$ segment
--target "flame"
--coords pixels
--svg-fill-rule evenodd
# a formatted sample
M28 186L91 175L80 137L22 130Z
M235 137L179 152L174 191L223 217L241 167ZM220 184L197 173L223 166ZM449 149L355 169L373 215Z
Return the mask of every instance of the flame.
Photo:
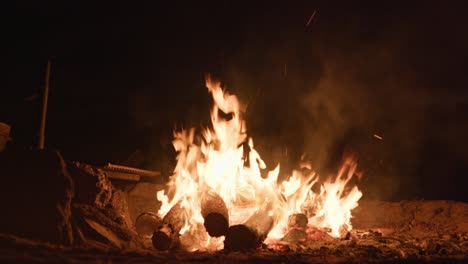
M302 167L309 173L304 173L300 170L294 170L288 180L278 183L279 165L273 170L268 172L267 178L262 178L261 171L267 167L256 150L252 138L247 137L245 120L243 118L246 106L240 103L237 97L223 90L220 82L214 80L208 75L206 79L206 87L213 98L214 104L211 110L211 127L202 129L201 135L197 135L194 129L174 131L173 145L178 153L177 164L165 190L157 192L157 198L162 204L158 213L162 218L176 203L181 202L185 224L180 232L181 242L187 250L218 250L223 248L223 238L210 238L203 226L204 220L201 214L201 201L205 193L212 190L222 197L229 211L229 225L241 224L256 211L267 203L271 205L269 214L276 220L274 226L265 243L280 238L286 234L288 215L307 212L309 223L317 227L328 228L331 236L339 237L342 229L351 230L351 210L357 206L362 194L355 185L349 192L346 188L355 171L357 166L352 158L348 158L336 176L323 183L318 194L312 192L312 186L319 181L318 175L312 171L310 164L303 163Z

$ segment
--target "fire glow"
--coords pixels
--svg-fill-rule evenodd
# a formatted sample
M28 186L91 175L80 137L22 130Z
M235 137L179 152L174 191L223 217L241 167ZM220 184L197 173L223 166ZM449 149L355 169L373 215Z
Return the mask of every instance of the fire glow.
M229 226L241 224L257 211L264 210L274 223L265 241L267 244L283 237L287 231L288 217L293 214L304 213L313 227L328 229L331 236L339 237L342 230L351 230L351 210L357 206L362 194L355 185L351 188L347 185L354 174L357 166L352 158L347 158L335 177L331 177L322 184L318 192L312 191L312 186L320 180L309 164L304 163L301 170L294 170L287 180L278 183L279 165L273 170L268 172L267 178L262 178L261 173L266 167L258 152L255 150L253 140L247 136L245 120L242 118L246 108L235 95L228 94L221 87L221 83L207 76L206 85L213 98L214 104L211 110L211 127L203 129L201 138L196 138L195 129L175 131L173 145L178 153L177 164L165 191L157 192L157 198L162 204L158 214L163 218L175 205L180 204L184 223L179 233L182 246L188 251L201 250L219 250L223 248L224 237L215 238L206 233L202 212L202 201L208 192L214 192L222 198L228 210L229 216ZM219 115L220 111L228 114L230 119Z

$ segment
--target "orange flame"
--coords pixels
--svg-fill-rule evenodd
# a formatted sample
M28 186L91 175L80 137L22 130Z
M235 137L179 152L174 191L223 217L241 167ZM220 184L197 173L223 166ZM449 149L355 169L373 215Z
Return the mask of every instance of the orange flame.
M187 250L218 250L223 248L223 238L210 238L203 225L204 220L201 214L201 200L207 191L215 191L224 201L229 211L229 225L241 224L267 202L270 206L270 214L275 220L275 225L266 242L284 236L289 215L304 212L306 208L314 208L314 215L309 214L309 223L319 227L329 228L332 236L339 237L341 227L351 231L351 210L356 207L362 194L355 185L348 193L344 190L356 169L356 163L349 159L345 163L334 180L329 180L324 183L318 195L310 189L318 180L316 173L304 174L299 171L294 171L288 180L278 183L279 165L269 173L266 179L262 178L260 170L267 167L254 147L253 140L247 136L245 122L242 117L245 108L235 95L231 95L222 89L220 82L215 81L208 75L206 79L206 85L214 100L211 116L212 128L205 128L202 132L203 140L199 145L195 144L195 129L175 131L173 145L178 152L177 164L165 191L157 192L157 198L162 204L158 214L162 217L180 200L184 213L185 225L180 232L181 242ZM247 143L250 149L248 153L249 166L246 166L246 159L244 155L244 143ZM219 115L220 111L233 116L228 120ZM304 165L310 169L310 165Z

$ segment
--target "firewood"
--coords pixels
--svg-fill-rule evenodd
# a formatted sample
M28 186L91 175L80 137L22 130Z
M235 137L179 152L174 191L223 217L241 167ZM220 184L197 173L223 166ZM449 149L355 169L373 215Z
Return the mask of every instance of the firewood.
M101 168L105 171L109 171L120 172L125 173L138 175L144 177L148 177L153 178L158 177L162 174L158 171L152 171L136 168L120 165L119 165L108 163L105 167Z
M99 209L93 206L84 204L74 204L72 207L72 214L75 227L79 229L82 235L85 240L92 240L103 243L109 243L113 246L119 248L127 248L135 246L138 247L142 246L142 245L135 232L125 226L114 221L105 214Z
M137 217L135 221L135 228L138 234L142 236L151 236L157 229L161 224L162 219L160 217L153 213L149 212L144 212Z
M257 248L261 244L273 227L274 221L267 210L260 210L255 213L243 224L231 226L228 231L225 241L225 249L229 251L239 251L253 249Z
M177 247L179 242L179 233L185 223L184 215L182 207L180 202L175 204L164 217L161 224L153 234L152 238L152 242L154 247L159 250L165 250L172 249Z
M204 225L209 235L213 237L217 237L224 236L227 234L229 226L229 219L228 210L223 200L217 193L213 191L209 191L203 196L201 203L201 213L204 219Z

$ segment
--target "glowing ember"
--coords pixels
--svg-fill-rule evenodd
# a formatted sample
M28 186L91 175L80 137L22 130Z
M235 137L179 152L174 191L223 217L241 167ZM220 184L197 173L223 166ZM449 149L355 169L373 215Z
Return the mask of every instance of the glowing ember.
M356 163L348 157L336 177L332 177L322 185L319 193L315 193L310 189L319 180L309 164L304 163L301 168L307 168L310 173L303 173L298 170L294 171L288 180L278 184L279 164L274 170L269 172L267 178L262 178L260 170L267 167L254 147L253 140L247 137L245 122L242 117L245 109L236 96L223 91L219 83L207 76L206 85L214 100L211 116L212 128L205 128L202 132L202 140L195 140L195 129L175 131L173 145L178 152L176 168L168 183L167 190L158 192L156 197L163 203L158 213L162 218L176 203L181 202L185 224L180 232L182 245L188 250L218 250L223 248L223 238L213 238L208 235L203 224L204 220L201 214L201 201L206 193L214 191L224 200L229 212L229 225L242 224L254 213L261 208L269 208L269 214L274 220L274 227L269 234L265 243L281 238L285 235L289 216L298 213L305 213L309 219L309 224L319 228L329 228L331 236L340 237L340 230L351 230L351 210L357 206L357 202L363 194L355 186L350 189L346 186L356 170ZM220 111L225 113L228 118L219 115Z

